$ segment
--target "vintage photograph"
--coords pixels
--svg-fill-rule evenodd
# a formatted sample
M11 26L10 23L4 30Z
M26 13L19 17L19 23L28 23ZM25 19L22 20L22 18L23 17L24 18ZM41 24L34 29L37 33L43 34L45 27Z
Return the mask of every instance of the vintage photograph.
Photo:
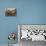
M5 16L16 16L16 8L5 8Z

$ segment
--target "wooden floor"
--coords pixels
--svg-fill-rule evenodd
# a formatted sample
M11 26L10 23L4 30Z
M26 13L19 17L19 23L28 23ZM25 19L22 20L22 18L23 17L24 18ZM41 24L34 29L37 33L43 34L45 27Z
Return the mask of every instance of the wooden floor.
M25 41L26 40L21 40L19 44L12 45L15 46L46 46L46 42L38 41L32 42L31 40ZM8 46L8 44L0 44L0 46ZM11 45L10 44L10 46L11 46Z
M20 42L20 46L46 46L46 42L42 41L37 41L33 42L30 40L26 41L22 40Z

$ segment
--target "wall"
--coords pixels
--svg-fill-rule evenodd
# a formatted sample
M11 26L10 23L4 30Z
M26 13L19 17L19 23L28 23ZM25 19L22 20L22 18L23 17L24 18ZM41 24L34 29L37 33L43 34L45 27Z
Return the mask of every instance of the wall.
M8 42L7 35L8 37L9 32L17 32L18 31L17 28L17 24L46 24L46 0L0 0L0 44L7 44ZM4 13L5 8L9 8L7 7L13 7L17 8L17 16L15 17L6 17L5 15L5 11ZM17 40L16 41L17 43Z

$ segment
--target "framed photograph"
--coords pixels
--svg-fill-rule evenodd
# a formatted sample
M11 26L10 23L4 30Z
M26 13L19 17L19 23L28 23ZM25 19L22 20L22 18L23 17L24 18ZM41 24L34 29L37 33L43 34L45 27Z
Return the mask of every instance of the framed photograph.
M16 16L16 8L5 8L5 16Z

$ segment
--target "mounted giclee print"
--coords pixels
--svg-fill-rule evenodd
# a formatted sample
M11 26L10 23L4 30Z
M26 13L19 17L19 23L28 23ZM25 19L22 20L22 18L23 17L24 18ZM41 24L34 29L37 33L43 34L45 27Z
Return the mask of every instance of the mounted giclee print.
M5 16L16 16L16 8L5 8Z
M18 38L19 42L22 40L26 40L27 42L27 40L36 41L46 41L46 25L30 25L22 24L24 25L20 24L19 26L18 24L18 36L19 40Z

